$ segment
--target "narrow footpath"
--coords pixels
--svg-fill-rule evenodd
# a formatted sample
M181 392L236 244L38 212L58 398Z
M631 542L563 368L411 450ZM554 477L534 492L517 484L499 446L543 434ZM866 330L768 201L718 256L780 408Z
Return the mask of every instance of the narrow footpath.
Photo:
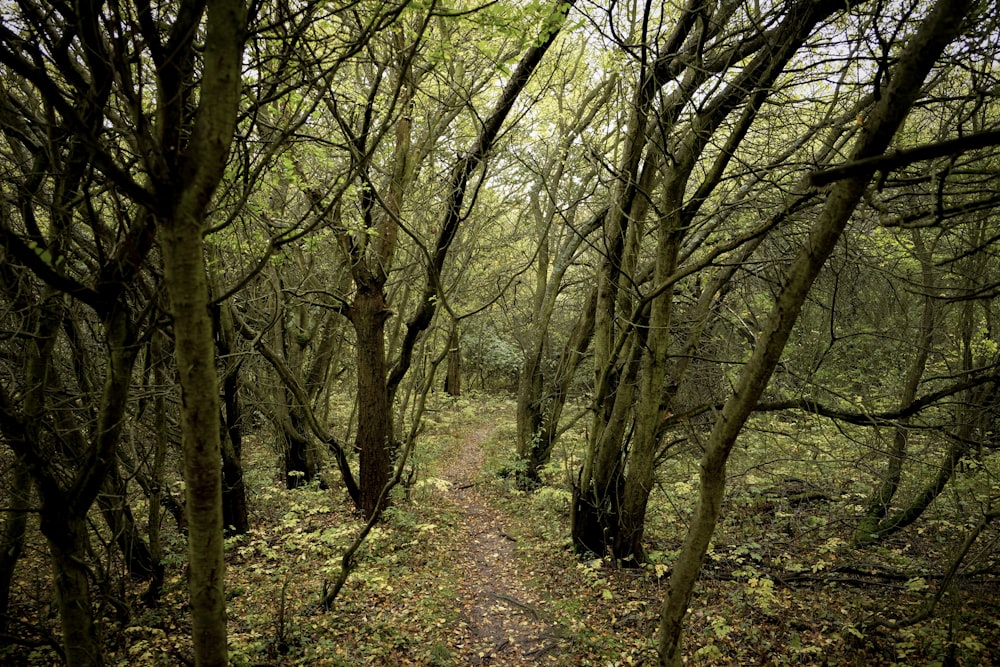
M455 568L462 576L458 601L468 632L468 644L455 648L462 653L463 664L518 666L557 663L560 644L565 641L546 620L545 602L523 583L526 577L519 567L515 554L519 538L514 532L511 520L489 506L475 484L484 459L481 446L492 434L492 426L483 426L470 434L457 455L439 474L450 483L447 498L464 517L463 526L464 538L456 543Z

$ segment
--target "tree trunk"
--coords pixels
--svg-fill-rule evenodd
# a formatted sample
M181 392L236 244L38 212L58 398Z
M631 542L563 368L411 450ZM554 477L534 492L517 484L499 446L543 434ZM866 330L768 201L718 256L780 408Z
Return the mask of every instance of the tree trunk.
M920 230L915 229L910 232L921 266L923 301L923 309L920 327L915 344L915 348L900 395L899 408L905 408L914 402L926 366L935 329L935 302L932 257L924 246ZM903 418L895 429L886 470L869 498L854 537L856 543L871 542L877 538L881 522L888 512L901 480L908 441L908 419Z
M130 575L136 579L147 579L154 575L157 568L149 548L137 526L126 497L126 484L115 464L110 470L97 501L98 506L112 535L118 546Z
M224 667L228 663L224 590L223 528L219 392L219 381L215 366L214 336L209 309L209 292L203 255L200 217L171 221L163 235L162 249L165 279L170 300L182 404L181 419L188 528L189 587L196 660L197 665Z
M990 430L988 424L983 424L983 413L989 410L989 404L995 400L997 385L991 384L963 392L961 404L957 406L957 428L934 476L914 498L904 507L875 523L865 526L869 531L863 534L870 541L880 540L901 530L916 521L945 488L952 477L962 458L968 454L979 430L979 436ZM962 345L962 372L971 373L974 368L972 348L974 331L973 320L973 310L976 306L975 302L970 301L962 304L960 333Z
M168 87L159 109L159 147L167 168L156 185L160 201L160 246L175 341L175 354L181 392L181 422L188 519L189 594L196 667L226 667L228 663L225 604L219 386L203 234L207 207L225 171L235 128L240 96L242 59L248 7L240 0L207 0L204 25L203 72L193 121L182 105L195 102L194 92L188 88L182 69L187 51L162 64L160 83Z
M49 544L55 590L59 608L63 643L67 667L100 667L103 663L102 641L94 618L89 589L87 558L85 546L87 541L87 525L85 517L77 512L67 512L65 507L60 506L54 507L46 503L41 512L41 529Z
M639 171L647 139L645 131L652 98L651 81L645 77L639 84L628 126L620 179L616 184L614 202L605 218L604 233L605 257L602 261L595 287L595 306L593 336L594 380L594 414L578 489L574 489L574 509L571 516L571 531L577 548L603 555L607 548L617 543L621 527L619 511L624 484L625 461L636 379L640 368L644 331L642 321L628 331L621 331L619 319L622 308L630 308L632 296L623 295L619 283L625 273L621 267L635 266L636 259L628 255L638 250L638 235L633 227L646 217L649 206L648 198L638 194L652 191L660 162L658 155L650 156ZM596 519L603 527L597 532L592 522ZM627 253L625 237L629 237Z
M653 484L655 455L663 414L664 386L667 373L670 327L673 308L673 289L669 289L652 300L649 324L642 350L642 365L639 390L639 404L636 409L636 425L624 488L618 529L613 546L614 557L625 563L638 564L644 562L645 555L642 543L647 503ZM676 215L664 217L659 234L655 274L658 285L676 269L679 244L679 206ZM667 217L674 217L677 224L666 222Z
M163 553L161 537L161 513L163 492L163 474L169 440L167 429L166 400L164 391L156 391L153 400L154 446L148 493L148 539L150 552L156 566L153 578L143 596L144 603L151 606L159 601L164 580ZM151 338L148 351L152 368L154 386L163 387L168 385L167 360L164 349L164 332L154 332Z
M725 466L736 439L772 374L814 280L838 241L874 170L869 168L834 185L807 241L789 267L783 285L749 361L744 367L734 394L726 402L710 434L701 463L698 505L672 572L667 595L662 606L658 640L659 664L663 667L679 667L681 663L681 635L683 622L703 560L716 525L725 489ZM924 79L945 47L954 37L968 9L967 0L943 0L936 5L907 46L893 70L891 78L866 123L852 154L852 161L883 154L917 97ZM807 20L801 27L812 29Z
M11 585L15 569L22 553L25 543L25 535L31 492L31 477L27 467L18 459L13 466L9 487L10 491L5 507L7 511L4 518L3 531L0 537L0 635L7 634Z
M232 306L228 301L219 305L213 312L217 317L215 324L217 343L225 367L222 383L222 430L220 434L221 446L223 483L222 487L223 519L227 536L246 534L249 530L249 520L242 464L242 407L239 395L241 364L232 360L236 336L231 310Z
M447 369L444 390L449 396L458 397L461 395L461 358L460 337L457 324L452 329L449 335L449 348L447 354Z
M540 360L532 357L533 363L522 371L519 381L517 411L518 441L518 455L524 466L526 478L535 483L538 479L538 472L549 460L559 434L561 418L573 380L590 344L594 329L596 290L591 290L583 308L562 351L556 371L550 383L546 383L538 367Z
M356 436L356 446L359 452L359 484L361 508L367 520L383 510L378 505L379 497L390 476L391 452L393 433L386 377L386 363L384 346L385 324L390 315L381 287L369 288L361 286L348 313L356 332L357 342L357 380L358 430Z
M224 433L220 434L222 463L222 508L224 532L227 537L245 534L249 531L249 516L241 457L242 443L240 429L236 428L227 428ZM229 413L227 409L227 422L229 419Z
M574 544L579 551L590 552L603 556L617 540L620 529L620 507L624 487L625 459L632 402L642 346L637 336L633 336L620 377L616 382L617 388L615 400L610 404L610 413L595 423L596 435L591 435L592 444L588 444L588 452L581 471L579 483L574 487L571 517L571 533Z
M282 431L284 454L284 465L287 489L299 488L313 482L317 477L316 453L308 433L306 421L301 408L288 390L282 392L285 397L285 404L278 409L284 413L279 420Z
M543 426L544 414L543 416L544 404L542 373L540 367L540 349L538 354L532 354L526 359L518 379L516 410L517 439L518 457L524 467L523 476L532 483L537 481L539 467L543 464L538 453L540 449L538 440Z

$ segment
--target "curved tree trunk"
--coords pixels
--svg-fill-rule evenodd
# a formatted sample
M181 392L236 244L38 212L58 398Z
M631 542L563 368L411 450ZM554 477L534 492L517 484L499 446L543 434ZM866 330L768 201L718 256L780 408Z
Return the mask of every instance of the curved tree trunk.
M126 485L115 463L110 470L100 493L97 498L97 503L114 540L118 546L130 575L136 579L148 579L156 573L158 565L154 560L149 548L136 523L126 496Z
M86 547L87 539L87 523L85 517L74 513L66 513L62 507L46 507L42 513L41 529L49 544L55 590L59 608L63 643L68 667L97 667L104 664L101 639L94 618L89 587Z
M947 450L941 460L934 475L917 495L905 506L876 522L862 525L869 531L861 534L868 541L880 540L901 530L917 520L945 488L953 476L962 458L969 454L977 435L989 431L988 425L982 423L983 414L996 399L997 384L989 384L963 392L963 402L957 407L958 417L957 432L953 434ZM962 344L962 370L969 373L973 370L972 340L973 336L972 313L975 303L969 302L963 304L961 332Z
M681 663L681 636L683 623L706 552L717 522L725 489L725 466L737 437L773 373L812 284L826 260L832 252L874 171L868 167L834 185L806 243L788 268L784 283L749 361L742 370L735 392L725 405L710 434L701 463L698 505L672 572L667 595L662 606L658 640L659 664L664 667L679 667ZM928 73L943 50L954 38L969 7L968 0L941 0L932 10L903 52L852 153L852 162L882 154L907 115ZM803 40L825 10L817 4L804 17L799 30Z

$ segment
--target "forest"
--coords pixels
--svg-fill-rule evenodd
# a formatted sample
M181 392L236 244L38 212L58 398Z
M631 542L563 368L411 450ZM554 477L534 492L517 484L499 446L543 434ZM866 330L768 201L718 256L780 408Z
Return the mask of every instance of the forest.
M989 0L0 0L0 664L29 666L548 665L607 667L705 665L990 665L1000 663L1000 182L1000 9Z

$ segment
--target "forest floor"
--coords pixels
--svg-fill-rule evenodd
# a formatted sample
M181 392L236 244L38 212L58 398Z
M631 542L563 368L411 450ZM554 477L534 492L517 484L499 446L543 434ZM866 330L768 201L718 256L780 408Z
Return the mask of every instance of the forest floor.
M652 499L647 530L649 562L638 568L619 567L610 558L580 558L569 541L569 481L579 462L570 450L559 451L545 473L546 484L529 494L518 489L511 474L514 426L509 401L460 399L439 402L429 411L403 487L396 489L392 506L358 552L357 565L330 611L321 608L322 593L340 573L342 553L362 528L342 488L284 490L271 451L251 443L245 461L254 526L250 534L227 541L227 592L231 665L238 667L318 666L459 667L467 665L588 667L653 666L659 607L696 493L696 460L673 466ZM929 520L921 531L864 551L849 546L851 496L838 496L831 480L820 480L815 502L789 502L791 491L743 472L733 475L730 494L685 625L685 665L719 665L991 665L1000 662L1000 588L990 559L975 564L987 576L960 580L928 620L896 629L865 630L863 623L879 616L888 621L915 616L931 596L961 532ZM168 576L160 605L145 608L138 599L142 589L109 591L119 602L103 606L109 665L152 667L192 664L182 537L166 532ZM17 590L24 627L36 626L40 639L34 647L0 648L0 665L59 665L43 638L59 636L39 544ZM995 531L981 539L986 547L1000 538Z
M358 524L329 509L329 495L322 492L291 492L299 499L288 508L281 505L288 492L275 493L275 517L284 510L278 534L251 536L231 561L231 577L246 578L230 602L231 638L250 664L429 666L495 665L509 667L552 665L567 667L652 664L656 614L650 605L664 581L643 571L612 571L602 559L580 560L568 542L568 493L551 489L530 495L517 490L511 478L498 474L509 459L509 406L463 403L428 414L412 482L399 492L384 524L373 531L362 550L362 558L330 613L317 609L318 592L339 573L339 552L322 544L341 546L346 535L356 534ZM280 621L272 593L269 602L257 596L264 583L255 579L254 571L273 582L281 571L288 577ZM262 648L269 661L259 660ZM270 621L259 614L267 608Z
M422 666L500 665L510 667L533 665L613 667L656 664L655 635L671 562L683 536L695 492L693 483L679 481L655 494L648 528L650 561L641 568L618 568L609 558L580 558L569 541L569 479L579 463L563 450L546 472L547 484L529 494L518 490L512 475L513 424L509 402L461 400L428 412L409 488L401 489L384 525L369 538L361 561L331 613L316 610L316 594L338 569L303 556L288 568L298 594L289 598L284 629L265 643L271 664ZM820 503L791 503L786 496L800 489L761 489L762 482L746 475L736 478L685 626L686 665L995 665L1000 632L995 584L972 584L944 604L931 620L896 630L863 631L862 623L889 609L902 619L919 612L953 543L928 530L924 542L889 542L876 551L852 549L843 508L822 491ZM328 495L305 493L285 516L284 557L297 552L298 535L313 536L298 551L330 558L329 547L315 547L329 533L333 545L358 526L329 510ZM906 572L927 572L926 579Z
M458 604L463 611L461 622L468 630L469 637L456 654L465 664L476 665L495 661L511 665L536 664L567 640L559 634L558 629L543 618L545 601L526 582L526 574L515 557L515 545L521 540L508 532L514 523L509 515L490 506L476 486L484 460L482 445L493 434L494 426L484 426L472 432L462 445L459 452L441 472L441 477L448 482L446 497L455 504L462 519L455 554L455 567L462 577L458 589Z

